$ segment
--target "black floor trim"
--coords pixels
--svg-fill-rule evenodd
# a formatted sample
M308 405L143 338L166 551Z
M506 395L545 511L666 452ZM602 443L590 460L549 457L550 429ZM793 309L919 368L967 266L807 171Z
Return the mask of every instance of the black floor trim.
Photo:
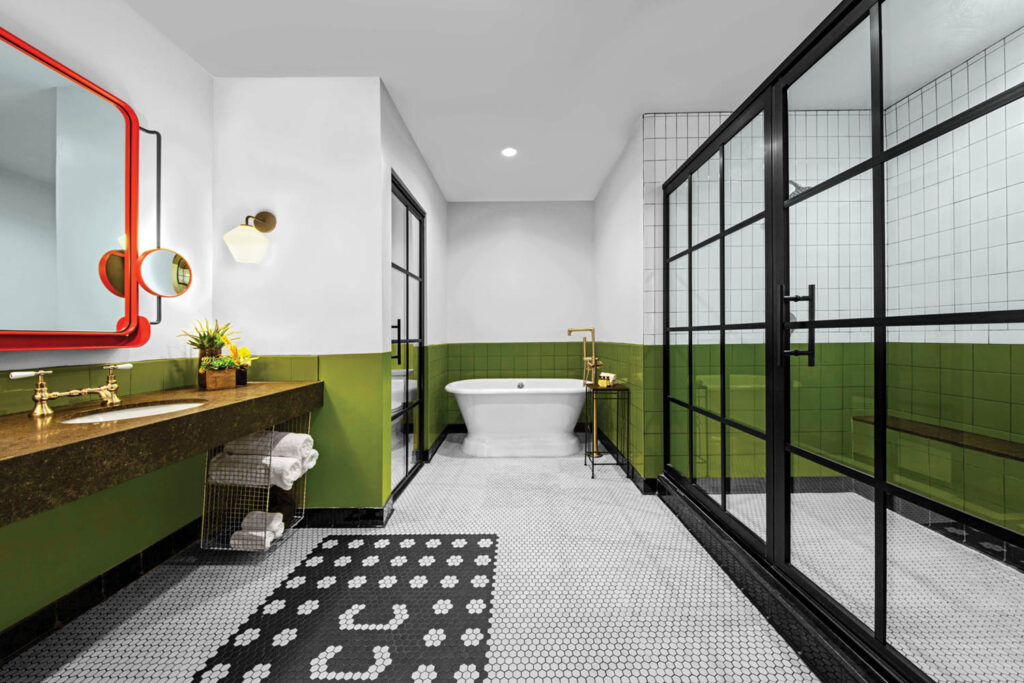
M100 575L90 580L27 617L0 632L0 666L6 662L68 623L81 614L102 602L146 573L187 548L199 540L201 528L201 519L197 518Z
M819 617L814 608L793 592L764 564L745 550L735 538L719 525L670 480L664 474L658 480L660 498L758 609L822 681L837 682L890 682L904 680L882 662L869 660Z
M380 528L385 527L393 512L393 499L389 498L388 502L382 507L342 508L306 508L302 526L306 528Z
M643 495L652 495L658 492L657 479L649 478L644 478L628 459L608 436L604 431L598 428L598 437L600 442L615 459L618 463L623 471L629 479Z

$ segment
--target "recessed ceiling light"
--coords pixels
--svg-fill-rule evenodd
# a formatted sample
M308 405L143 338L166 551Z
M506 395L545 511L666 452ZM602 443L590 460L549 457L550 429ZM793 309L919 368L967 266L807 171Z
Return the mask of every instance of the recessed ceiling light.
M501 152L502 156L509 158L517 156L518 151L516 148L510 147L505 147Z

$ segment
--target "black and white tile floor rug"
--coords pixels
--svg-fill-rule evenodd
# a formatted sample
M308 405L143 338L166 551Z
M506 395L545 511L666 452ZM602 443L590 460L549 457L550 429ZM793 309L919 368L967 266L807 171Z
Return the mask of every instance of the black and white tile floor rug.
M323 539L222 646L193 680L198 682L313 681L479 681L485 676L498 537L491 535L400 535L332 535Z

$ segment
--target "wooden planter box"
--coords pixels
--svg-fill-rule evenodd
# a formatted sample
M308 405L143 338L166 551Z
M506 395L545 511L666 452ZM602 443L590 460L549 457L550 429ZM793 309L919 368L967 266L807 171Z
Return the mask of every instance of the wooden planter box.
M207 390L218 390L236 387L236 369L226 369L224 370L208 370L204 373L200 373L200 385ZM202 381L205 376L205 387Z

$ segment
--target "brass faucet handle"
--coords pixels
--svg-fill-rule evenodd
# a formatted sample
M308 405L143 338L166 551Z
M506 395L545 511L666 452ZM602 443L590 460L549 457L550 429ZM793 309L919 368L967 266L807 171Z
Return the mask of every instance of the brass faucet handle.
M102 389L106 389L106 394L101 394L101 401L105 406L118 405L121 401L116 392L119 388L115 370L129 370L133 368L133 363L123 363L121 364L112 364L103 366L103 368L108 370L107 385Z
M14 380L23 379L38 376L42 382L42 376L52 374L53 370L36 370L34 371L13 371L9 373L9 379Z

